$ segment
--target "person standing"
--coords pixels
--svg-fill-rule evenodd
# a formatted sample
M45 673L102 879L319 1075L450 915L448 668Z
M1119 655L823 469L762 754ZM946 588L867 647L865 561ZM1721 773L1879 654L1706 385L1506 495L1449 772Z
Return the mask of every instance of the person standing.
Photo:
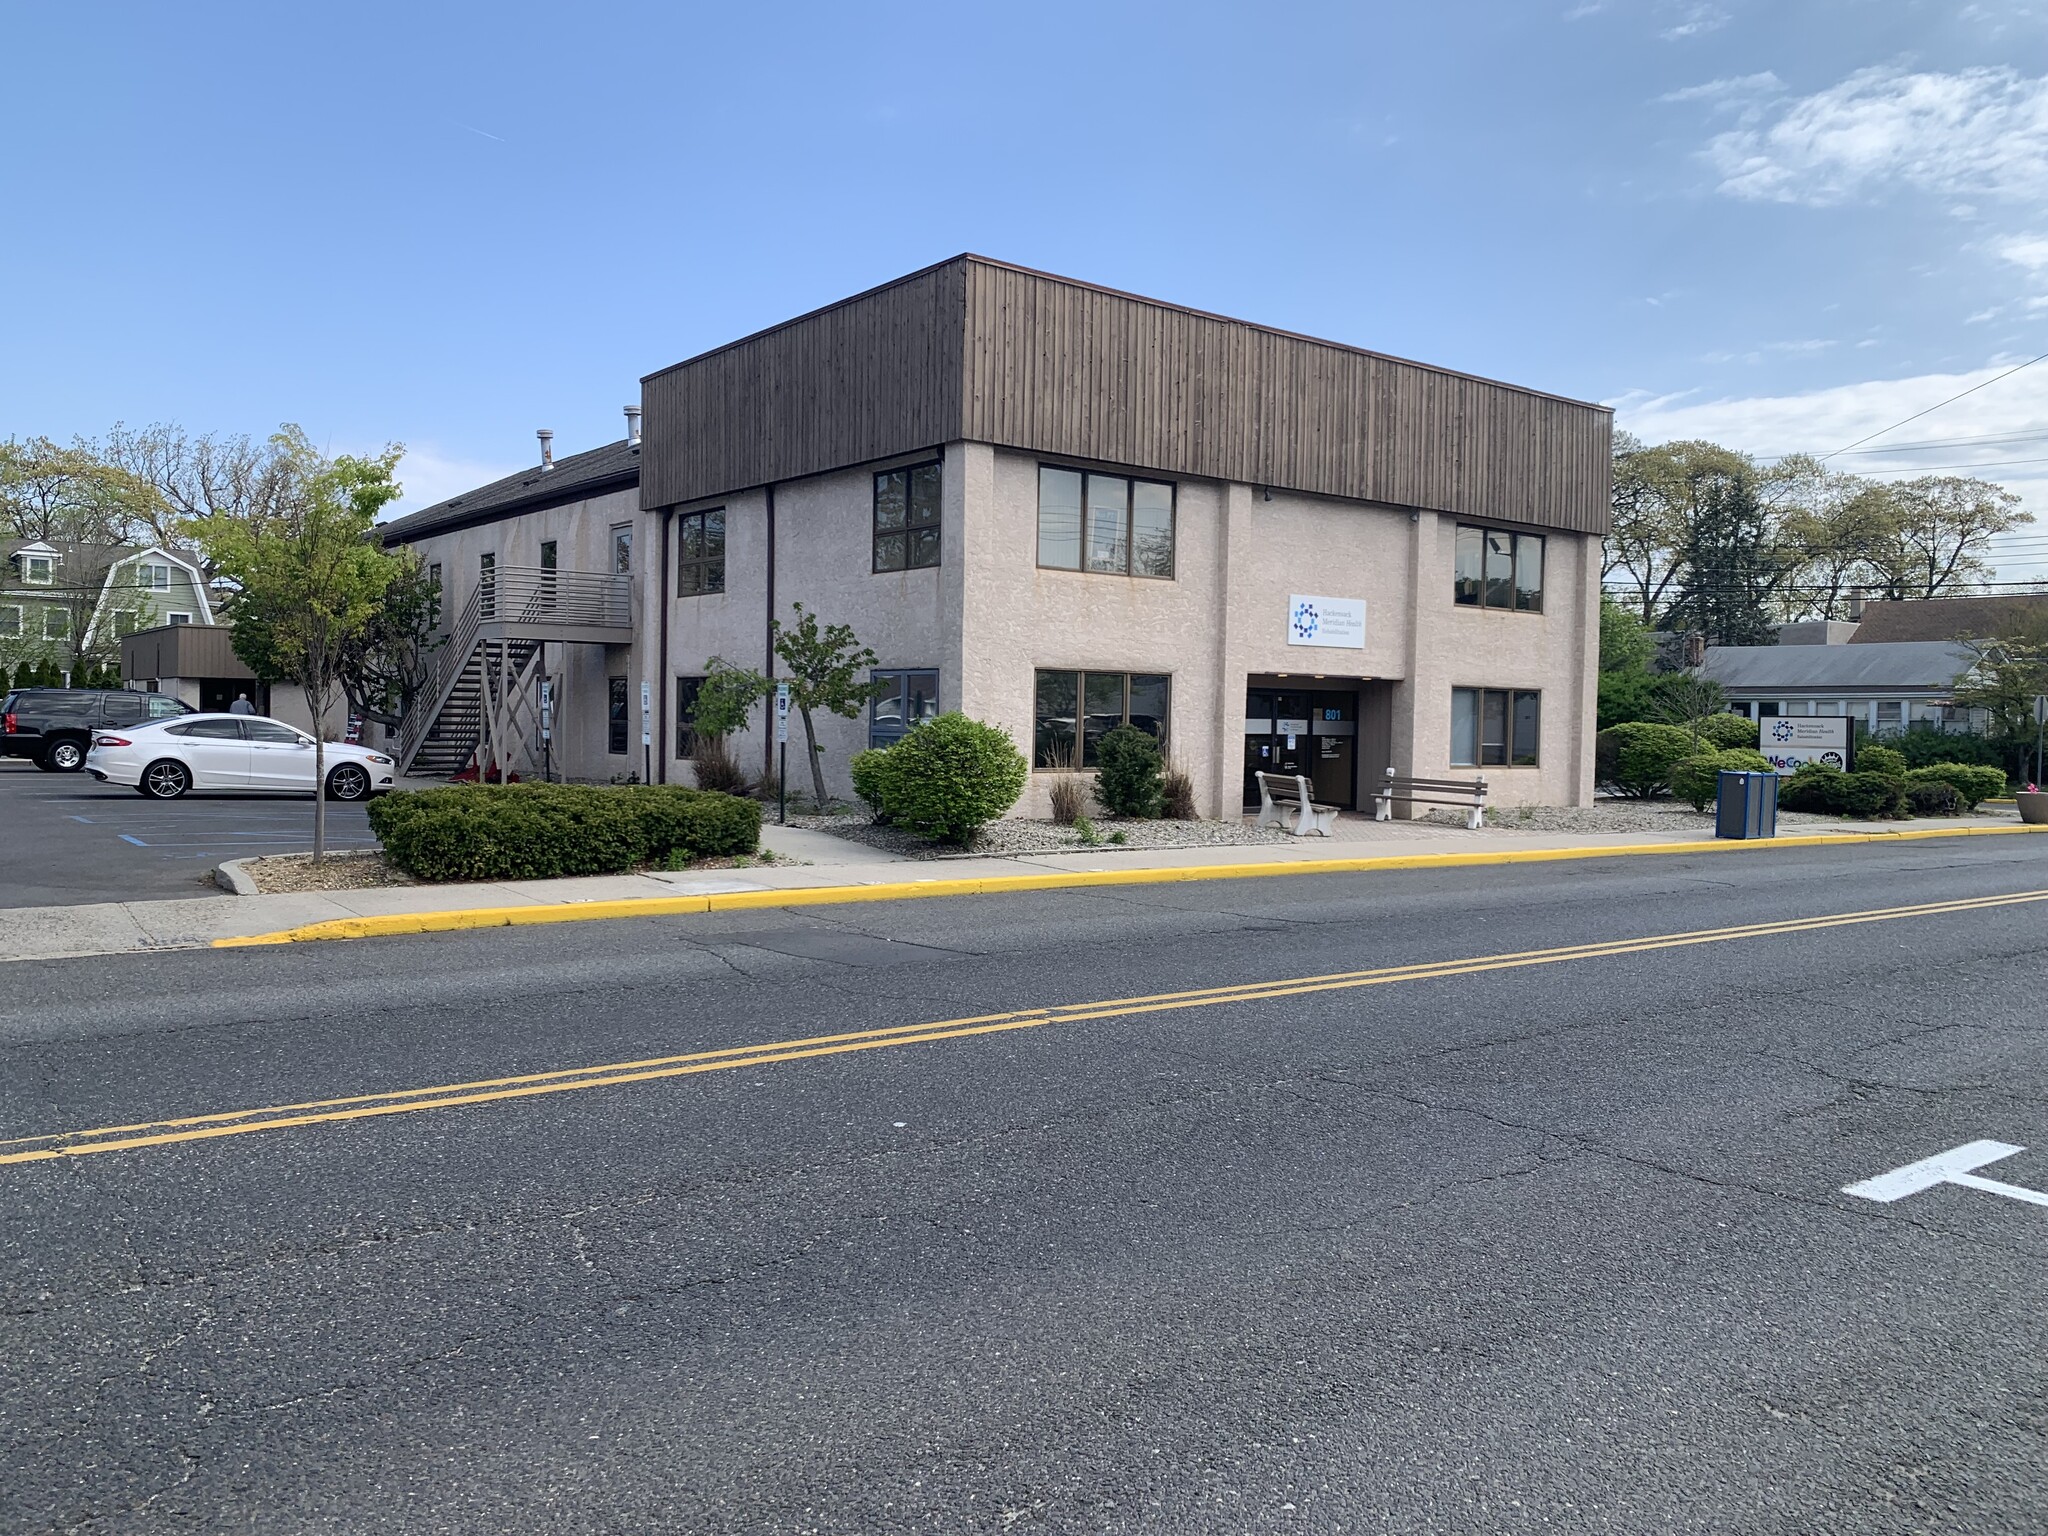
M229 713L236 715L253 715L257 712L245 692L238 695L234 702L229 706Z

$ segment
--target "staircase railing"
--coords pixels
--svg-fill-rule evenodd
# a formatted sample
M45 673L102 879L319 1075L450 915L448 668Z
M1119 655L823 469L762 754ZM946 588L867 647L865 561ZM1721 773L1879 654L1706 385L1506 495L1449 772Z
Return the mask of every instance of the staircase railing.
M467 668L476 645L478 629L485 607L485 591L481 586L471 594L445 643L441 646L421 687L416 691L399 733L397 757L401 773L410 771L413 761L463 671Z
M625 575L550 569L500 566L494 571L486 621L523 622L625 628L632 624L629 578Z

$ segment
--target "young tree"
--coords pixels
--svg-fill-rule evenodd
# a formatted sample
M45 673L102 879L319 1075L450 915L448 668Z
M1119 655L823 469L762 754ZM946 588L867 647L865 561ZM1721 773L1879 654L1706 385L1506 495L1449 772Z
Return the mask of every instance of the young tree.
M796 625L787 627L779 620L771 620L774 652L787 670L792 702L803 724L816 804L822 810L827 802L824 774L814 726L814 712L824 711L853 720L890 685L873 681L864 675L879 662L876 653L859 643L853 630L843 623L820 627L816 615L795 602Z
M237 654L260 675L280 676L301 686L312 716L315 758L314 860L325 853L325 717L334 700L345 655L376 620L379 604L404 563L381 549L373 530L379 511L402 493L392 474L403 450L393 445L374 458L344 456L330 460L318 452L298 427L287 425L272 440L285 471L286 486L267 504L240 515L224 510L193 520L188 527L217 569L237 589L231 601Z

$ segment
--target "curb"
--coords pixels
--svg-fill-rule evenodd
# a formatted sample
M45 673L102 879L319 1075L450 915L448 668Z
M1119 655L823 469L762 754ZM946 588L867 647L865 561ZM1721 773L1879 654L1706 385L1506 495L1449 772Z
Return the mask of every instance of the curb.
M1805 847L1857 845L1965 837L2048 833L2048 827L2002 826L1912 831L1823 834L1765 840L1721 840L1612 847L1424 854L1274 863L1213 865L911 881L857 886L830 886L577 903L465 909L328 920L264 934L213 939L210 947L223 948L617 919L1066 889L1422 869L1531 864L1645 855L1756 852Z
M215 884L228 893L238 896L255 896L263 894L243 867L250 860L232 860L216 866L212 873Z

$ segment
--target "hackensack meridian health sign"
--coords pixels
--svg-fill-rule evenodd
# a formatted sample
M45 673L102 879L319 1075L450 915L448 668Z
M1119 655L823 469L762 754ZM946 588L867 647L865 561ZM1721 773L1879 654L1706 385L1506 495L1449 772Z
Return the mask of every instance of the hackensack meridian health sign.
M1287 636L1288 645L1358 649L1365 648L1366 602L1362 599L1295 595L1290 597Z

